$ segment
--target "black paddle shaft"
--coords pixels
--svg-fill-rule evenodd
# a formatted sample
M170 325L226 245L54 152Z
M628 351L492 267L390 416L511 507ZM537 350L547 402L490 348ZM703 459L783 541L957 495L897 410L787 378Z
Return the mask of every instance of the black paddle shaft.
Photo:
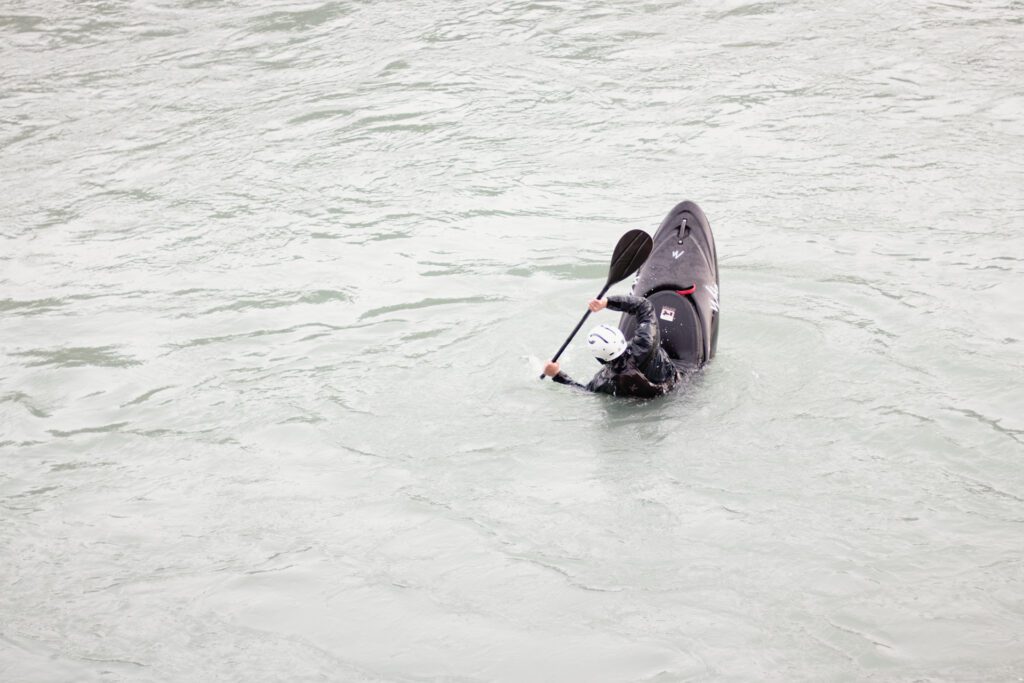
M600 300L612 285L626 278L640 268L649 255L653 245L651 237L642 230L631 230L621 237L612 255L607 282L595 298ZM550 362L556 362L592 312L587 310ZM540 380L544 379L545 375L541 373Z
M568 337L556 353L550 361L555 363L565 350L571 341L591 314L589 308L577 324ZM594 299L601 299L613 283L608 283L597 295Z

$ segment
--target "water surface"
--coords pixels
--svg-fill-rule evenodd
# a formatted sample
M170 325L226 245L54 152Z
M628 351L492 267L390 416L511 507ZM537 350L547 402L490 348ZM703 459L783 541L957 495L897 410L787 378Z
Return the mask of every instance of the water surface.
M1015 680L1024 674L1024 316L1024 124L1024 7L1018 2L929 3L647 2L373 3L7 2L0 9L0 668L8 681L193 680L581 681L774 680ZM721 261L723 319L717 360L675 396L646 404L574 394L535 377L603 281L611 248L626 229L651 229L682 198L697 201L712 221ZM563 357L566 370L582 379L597 369L578 343Z

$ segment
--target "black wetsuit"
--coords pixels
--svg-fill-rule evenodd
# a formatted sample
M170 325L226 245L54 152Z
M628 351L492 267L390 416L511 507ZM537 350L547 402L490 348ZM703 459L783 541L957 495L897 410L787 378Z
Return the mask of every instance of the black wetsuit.
M653 306L647 299L633 296L608 296L608 309L625 312L634 315L637 321L636 330L625 352L617 358L607 363L588 384L582 385L561 371L551 379L557 382L595 392L621 396L629 396L647 398L662 395L673 389L681 374L660 344L659 328Z

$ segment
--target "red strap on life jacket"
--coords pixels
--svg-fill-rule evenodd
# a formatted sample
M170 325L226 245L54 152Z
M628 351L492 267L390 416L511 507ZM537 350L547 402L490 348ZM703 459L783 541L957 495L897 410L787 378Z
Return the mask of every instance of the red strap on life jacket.
M691 285L689 288L681 290L675 290L679 295L684 296L689 295L694 293L696 288L695 285Z

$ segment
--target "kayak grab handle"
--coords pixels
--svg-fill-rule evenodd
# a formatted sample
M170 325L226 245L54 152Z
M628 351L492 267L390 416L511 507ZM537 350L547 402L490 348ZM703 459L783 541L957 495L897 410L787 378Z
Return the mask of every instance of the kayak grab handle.
M678 244L683 244L685 238L689 233L689 228L687 225L687 219L684 217L681 222L679 227L677 229Z

